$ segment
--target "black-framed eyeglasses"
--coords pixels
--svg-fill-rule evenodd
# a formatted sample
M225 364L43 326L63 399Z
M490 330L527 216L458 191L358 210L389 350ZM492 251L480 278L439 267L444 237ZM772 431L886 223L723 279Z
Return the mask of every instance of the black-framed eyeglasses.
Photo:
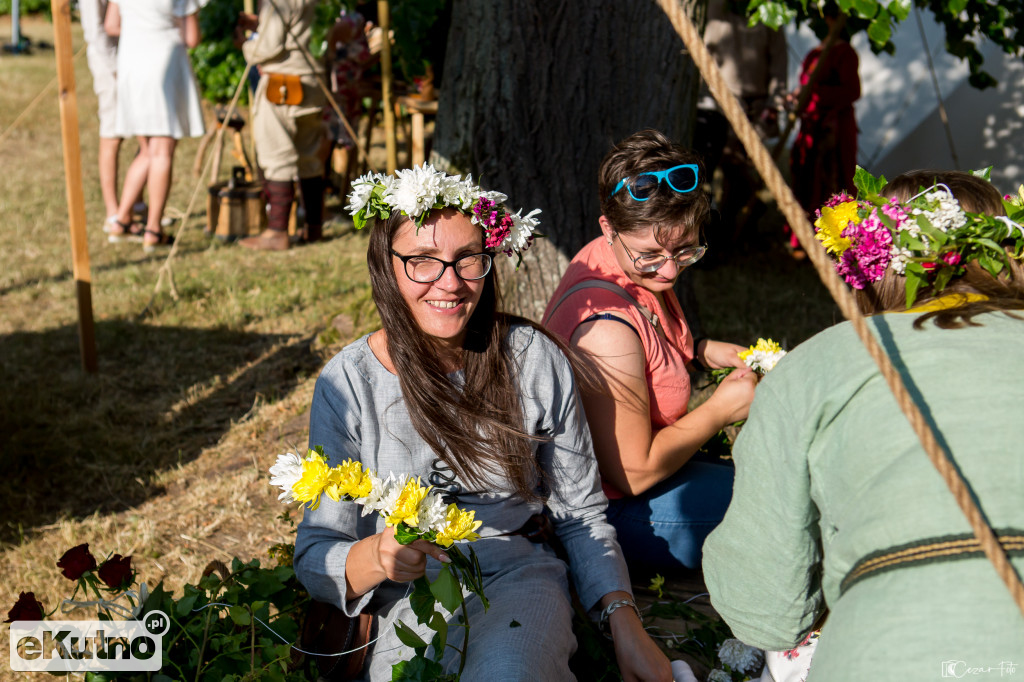
M649 200L655 193L662 182L666 182L673 191L679 193L687 193L693 191L698 186L698 175L699 167L695 164L683 164L665 170L640 173L631 177L626 177L621 180L609 196L613 196L625 187L630 196L636 201L641 202Z
M618 232L615 234L626 253L628 258L632 261L635 269L641 273L650 273L659 270L670 258L675 261L679 268L684 268L700 260L708 248L703 245L682 247L670 256L662 254L643 254L635 257L622 240Z
M391 248L391 254L400 259L403 263L406 275L411 281L419 283L431 283L440 279L447 268L452 267L458 277L466 281L472 281L484 278L490 271L493 259L489 253L478 253L465 255L453 261L446 261L435 257L422 255L401 255Z

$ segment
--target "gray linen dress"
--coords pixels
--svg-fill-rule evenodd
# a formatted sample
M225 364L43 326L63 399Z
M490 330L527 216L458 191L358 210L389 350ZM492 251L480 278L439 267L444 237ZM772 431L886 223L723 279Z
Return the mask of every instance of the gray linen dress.
M567 575L571 573L583 607L590 609L607 593L618 590L631 592L628 575L613 528L605 520L606 499L602 493L589 433L568 361L547 337L528 326L514 326L510 336L526 429L551 439L534 445L535 457L548 479L547 505L557 533L569 556L568 568L547 545L533 543L520 536L495 537L518 529L543 507L513 495L501 479L493 477L482 492L455 478L458 505L476 512L483 538L472 545L479 558L490 608L485 614L475 595L467 600L471 628L468 658L462 680L573 680L567 662L575 649ZM364 337L344 349L328 363L317 381L310 416L310 446L321 445L334 463L351 456L384 477L389 473L418 475L428 483L436 457L411 424L397 377L380 365ZM345 562L353 542L385 529L384 520L375 514L361 517L359 505L324 498L317 510L307 510L296 537L295 568L301 582L315 599L337 605L352 616L367 609L376 614L380 638L370 651L365 674L372 680L391 679L391 665L411 657L414 652L400 643L392 630L396 617L415 629L429 642L431 632L417 624L406 597L409 586L388 581L355 600L345 601ZM449 673L457 670L459 654L450 648L442 663ZM440 565L428 558L427 577L435 576ZM451 644L461 646L461 630L449 634Z

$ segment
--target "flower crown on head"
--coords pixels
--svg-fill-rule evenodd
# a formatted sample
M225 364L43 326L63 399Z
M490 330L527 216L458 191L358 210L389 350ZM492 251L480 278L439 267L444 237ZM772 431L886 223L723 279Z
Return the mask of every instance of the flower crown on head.
M877 178L858 166L854 180L858 193L857 200L843 192L833 196L816 214L816 237L834 259L836 271L853 288L860 289L883 278L888 268L906 278L906 305L910 309L921 287L931 284L936 292L941 291L953 277L963 275L968 262L976 261L995 278L1007 266L1009 257L1020 260L1024 255L1024 186L1018 198L1004 197L1005 217L964 212L948 187L939 183L922 191L904 203L879 195L887 182L883 175ZM988 181L990 169L973 173Z
M502 251L511 258L514 254L518 257L516 268L521 260L522 254L540 234L536 229L539 223L535 216L541 212L538 208L523 216L520 211L514 214L508 211L503 204L507 198L503 193L484 190L473 182L471 176L450 175L428 164L397 171L394 176L371 172L353 181L347 208L352 216L356 229L362 229L372 217L387 219L395 209L408 217L420 227L433 209L453 208L470 216L472 222L483 227L485 248Z

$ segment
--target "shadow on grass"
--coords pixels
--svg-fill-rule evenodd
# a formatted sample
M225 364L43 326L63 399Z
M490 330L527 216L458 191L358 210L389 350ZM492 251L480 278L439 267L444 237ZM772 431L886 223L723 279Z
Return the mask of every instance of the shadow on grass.
M4 473L0 483L0 542L16 542L32 528L66 517L127 509L161 491L152 481L156 471L195 459L203 449L217 442L233 423L245 417L258 399L272 400L285 394L318 369L323 361L311 349L311 337L140 325L118 321L98 323L96 331L101 371L87 376L81 369L77 329L71 326L40 333L19 333L0 336L0 467Z

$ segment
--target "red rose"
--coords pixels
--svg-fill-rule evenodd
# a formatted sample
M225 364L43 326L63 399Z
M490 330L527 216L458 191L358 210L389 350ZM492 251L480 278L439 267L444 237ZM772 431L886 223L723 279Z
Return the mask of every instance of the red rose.
M71 580L78 580L84 574L97 568L97 564L95 559L88 549L88 542L72 548L65 552L61 558L57 563L57 567L62 569L62 574L67 578Z
M922 262L922 267L926 272L930 272L936 269L936 262Z
M131 556L123 557L119 554L115 554L103 563L98 570L98 576L102 582L113 589L123 589L133 582L133 572L131 568Z
M943 260L946 264L954 266L958 265L961 261L961 255L957 252L949 252L943 255Z
M15 621L38 621L43 620L44 613L42 604L36 599L33 592L21 592L17 601L7 615L8 616L4 623L11 623Z

